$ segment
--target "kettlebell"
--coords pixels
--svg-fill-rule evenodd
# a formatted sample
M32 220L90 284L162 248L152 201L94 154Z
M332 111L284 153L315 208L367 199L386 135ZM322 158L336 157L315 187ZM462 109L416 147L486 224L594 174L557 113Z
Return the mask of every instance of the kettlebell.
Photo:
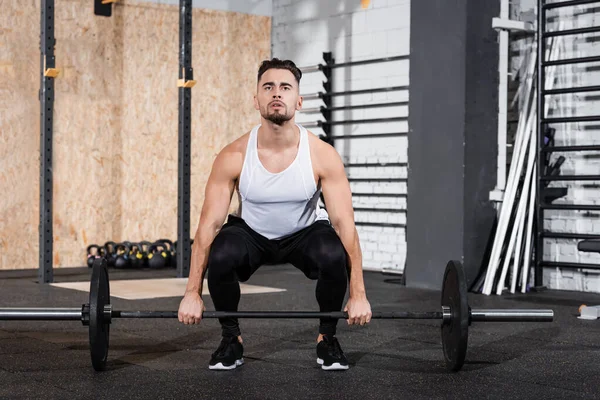
M104 244L104 249L106 254L107 264L108 267L112 268L115 266L116 256L116 243L112 241L109 241Z
M151 242L147 241L141 241L140 243L139 241L140 248L140 252L142 257L141 260L141 264L140 268L148 268L148 259L149 249L152 244Z
M100 251L100 246L99 246L95 244L92 244L87 247L87 266L91 269L96 258L98 258L101 256ZM93 253L92 250L96 250Z
M149 268L155 269L159 269L163 268L168 267L169 257L167 246L161 241L156 241L149 247L148 256L148 264Z
M166 267L171 268L176 268L176 257L174 247L174 245L172 241L168 239L160 239L159 242L163 242L168 248L166 249L168 254Z
M115 248L116 250L116 256L114 268L118 269L125 269L130 267L130 257L129 259L130 248L127 241L122 243L118 243Z
M142 262L143 256L141 252L141 247L139 243L131 243L130 248L130 267L134 269L138 269L142 268Z

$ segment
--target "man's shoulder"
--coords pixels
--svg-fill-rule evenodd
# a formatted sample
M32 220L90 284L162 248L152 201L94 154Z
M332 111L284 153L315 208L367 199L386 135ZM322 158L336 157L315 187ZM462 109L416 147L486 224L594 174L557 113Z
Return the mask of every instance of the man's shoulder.
M307 129L309 141L309 145L311 152L311 156L320 159L326 159L337 153L336 149L330 144L321 139L320 137L313 133Z
M215 161L215 164L227 169L235 172L234 176L240 173L242 167L250 132L246 132L246 133L224 146L219 153Z
M327 146L331 147L328 143L324 142L318 135L307 129L309 144L311 151L315 150L320 152L326 150L325 146Z
M250 134L250 130L241 136L229 143L223 148L222 152L229 153L245 153L249 138Z

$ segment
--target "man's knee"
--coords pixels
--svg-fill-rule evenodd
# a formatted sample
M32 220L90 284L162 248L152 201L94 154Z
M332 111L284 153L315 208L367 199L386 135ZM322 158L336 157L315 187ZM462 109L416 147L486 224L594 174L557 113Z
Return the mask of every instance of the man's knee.
M320 235L311 242L306 250L306 255L315 267L314 272L319 274L320 278L331 279L346 279L347 255L346 251L341 241L335 232L327 232Z
M207 264L208 272L208 277L209 282L214 281L228 281L237 280L236 272L243 263L247 261L247 250L243 239L240 235L236 233L235 229L228 229L218 233L213 242L210 248Z

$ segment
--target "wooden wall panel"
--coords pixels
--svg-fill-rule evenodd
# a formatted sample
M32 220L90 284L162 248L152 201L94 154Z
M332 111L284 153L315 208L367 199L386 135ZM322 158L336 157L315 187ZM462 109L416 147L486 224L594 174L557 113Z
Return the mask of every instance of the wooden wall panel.
M83 265L86 245L111 240L154 240L161 237L176 238L177 206L178 29L178 6L123 1L116 5L110 18L93 16L92 6L73 0L56 0L56 58L61 74L56 80L54 163L54 267ZM0 183L14 188L14 193L0 198L0 269L36 268L38 256L39 162L39 104L37 97L39 85L39 3L24 2L17 7L8 3L0 18L2 33L0 40L0 117ZM204 187L214 157L224 145L250 129L260 118L251 105L259 63L270 56L270 18L229 12L193 9L193 67L197 84L192 90L192 187L191 232L195 233L204 195Z

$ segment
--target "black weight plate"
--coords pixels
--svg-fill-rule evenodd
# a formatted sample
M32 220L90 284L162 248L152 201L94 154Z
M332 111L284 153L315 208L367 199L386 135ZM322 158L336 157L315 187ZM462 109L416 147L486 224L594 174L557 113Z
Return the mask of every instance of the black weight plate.
M110 305L110 293L106 258L98 258L94 261L90 285L89 302L90 307L89 322L89 333L90 349L93 367L97 372L105 370L108 353L109 341L109 331L110 323L105 321L104 314L105 305Z
M447 264L443 280L441 306L450 308L451 320L447 323L443 323L441 331L442 337L443 350L447 369L451 371L458 371L462 368L466 356L468 340L469 312L466 279L462 264L458 261L452 260Z

